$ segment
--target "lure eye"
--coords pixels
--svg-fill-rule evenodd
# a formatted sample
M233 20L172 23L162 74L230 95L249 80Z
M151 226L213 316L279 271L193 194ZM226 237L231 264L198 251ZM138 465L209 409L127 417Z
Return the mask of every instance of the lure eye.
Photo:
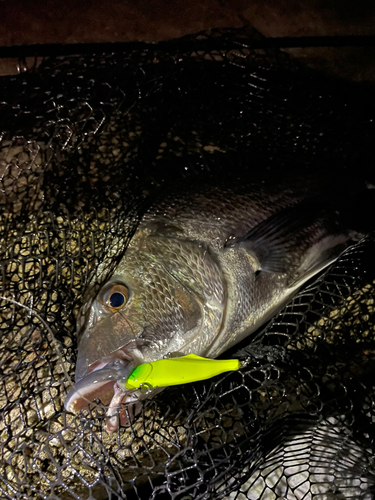
M103 293L102 302L106 309L111 312L115 312L119 310L125 306L128 301L129 293L128 289L125 285L119 284L114 284Z

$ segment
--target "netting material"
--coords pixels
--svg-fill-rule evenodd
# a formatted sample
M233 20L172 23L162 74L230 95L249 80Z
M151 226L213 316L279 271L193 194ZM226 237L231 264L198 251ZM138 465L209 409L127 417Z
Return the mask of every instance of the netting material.
M346 253L328 273L304 291L258 336L247 340L248 348L241 351L248 364L241 372L177 390L172 388L146 403L130 428L112 436L104 432L105 408L84 409L77 417L62 411L63 403L75 366L75 325L78 309L92 298L98 286L111 274L123 253L140 217L156 193L173 183L214 174L226 178L228 167L246 177L254 168L329 169L334 175L355 168L358 176L365 175L372 154L373 110L370 90L320 79L297 68L277 52L252 51L242 46L247 40L231 32L156 46L134 46L127 53L50 59L34 73L3 79L1 105L1 277L2 281L1 320L1 456L0 491L4 498L221 498L236 490L238 498L312 498L371 498L373 490L373 383L373 241L372 237ZM242 159L233 167L234 156Z

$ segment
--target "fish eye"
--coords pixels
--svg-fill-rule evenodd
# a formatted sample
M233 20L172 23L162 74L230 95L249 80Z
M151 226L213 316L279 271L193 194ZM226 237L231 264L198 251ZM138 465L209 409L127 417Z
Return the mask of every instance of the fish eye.
M115 309L119 308L123 306L125 302L125 298L123 294L119 292L115 292L111 294L108 300L109 306Z
M125 306L128 301L129 295L129 290L125 285L121 284L112 284L109 289L108 287L102 295L102 299L101 301L104 307L110 312L115 312L119 310Z

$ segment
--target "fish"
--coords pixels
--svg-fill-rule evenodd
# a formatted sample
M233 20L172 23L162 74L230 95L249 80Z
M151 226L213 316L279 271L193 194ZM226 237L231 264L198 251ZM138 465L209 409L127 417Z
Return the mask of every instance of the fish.
M109 401L106 428L109 433L128 423L131 416L124 409L144 397L139 390L133 391L125 389L125 382L136 366L168 357L194 354L214 359L258 329L274 316L300 288L305 283L337 259L343 250L363 236L351 227L346 216L353 213L346 191L335 201L331 186L319 191L319 183L309 183L304 176L287 181L276 175L268 179L260 179L249 182L233 181L222 184L211 182L190 186L157 200L144 215L123 257L112 276L102 287L81 319L75 379L75 384L66 397L65 410L77 412L96 399Z

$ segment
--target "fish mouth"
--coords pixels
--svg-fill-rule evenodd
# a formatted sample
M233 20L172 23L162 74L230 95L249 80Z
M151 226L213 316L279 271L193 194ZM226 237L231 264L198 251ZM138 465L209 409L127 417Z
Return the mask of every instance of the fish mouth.
M108 394L111 400L108 408L107 415L109 418L107 422L107 432L113 432L118 428L119 424L123 425L129 421L122 406L127 402L134 401L133 391L124 390L126 380L135 368L136 364L135 360L123 352L116 353L93 364L88 370L86 375L79 379L68 393L64 405L66 411L77 413L96 399L108 399Z

